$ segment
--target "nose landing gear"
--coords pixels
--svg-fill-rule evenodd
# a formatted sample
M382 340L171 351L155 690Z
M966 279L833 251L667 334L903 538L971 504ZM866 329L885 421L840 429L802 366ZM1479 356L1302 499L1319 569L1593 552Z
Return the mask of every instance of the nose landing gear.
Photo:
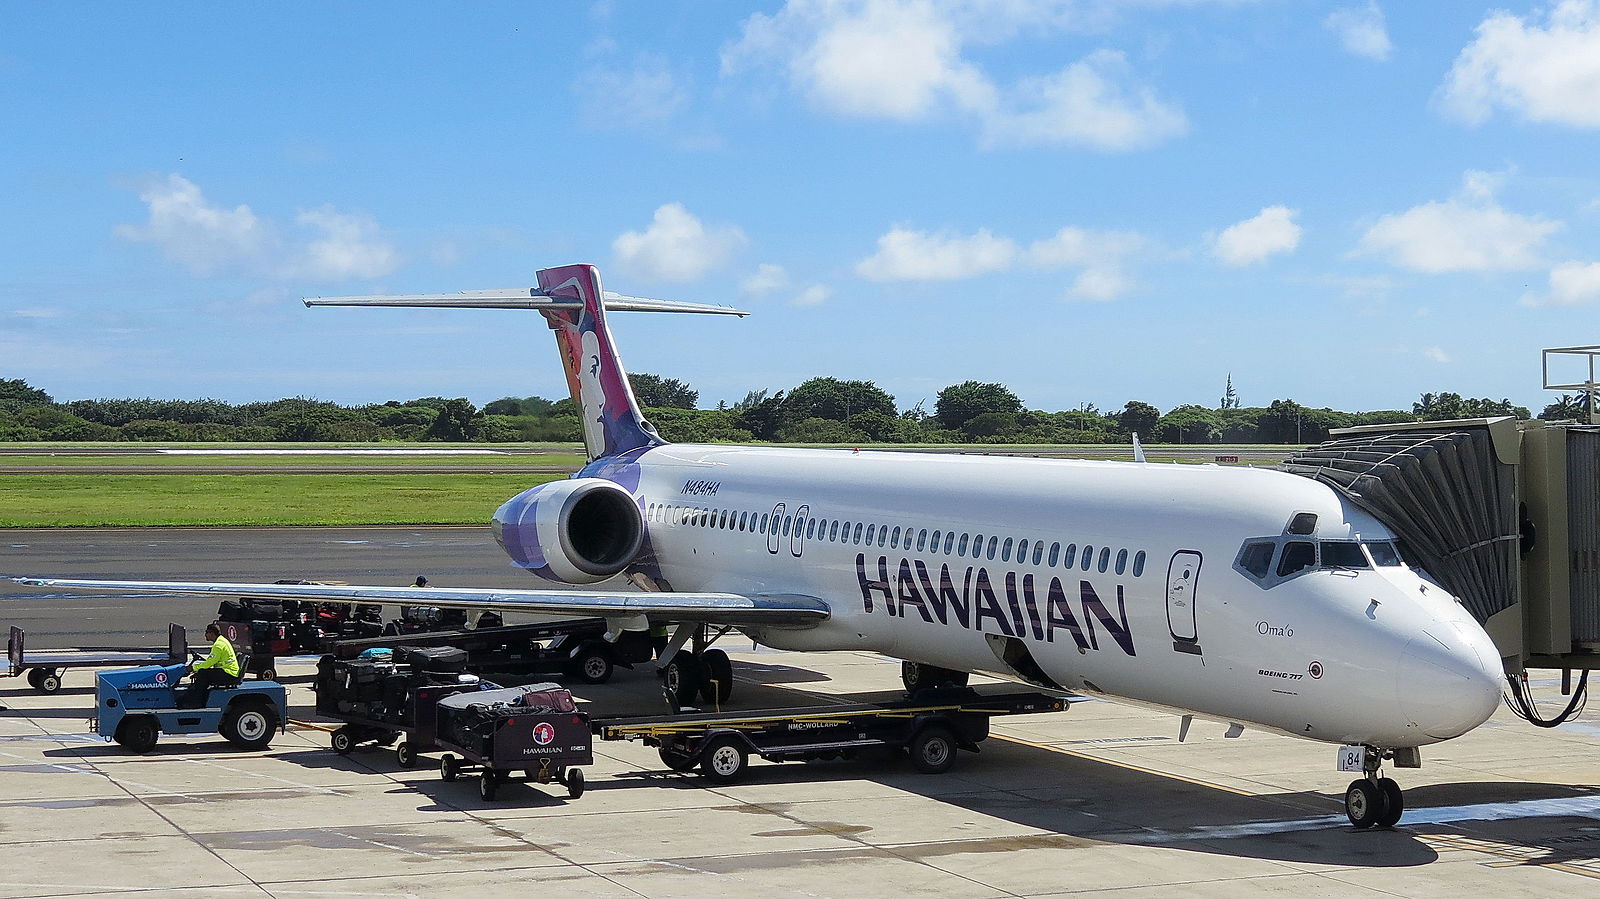
M1390 778L1381 776L1381 763L1386 758L1393 758L1399 767L1419 767L1417 750L1413 748L1386 751L1370 746L1360 747L1362 777L1351 782L1345 793L1346 815L1356 829L1368 829L1376 826L1388 828L1398 823L1404 812L1403 794L1397 782ZM1345 751L1356 749L1348 746Z

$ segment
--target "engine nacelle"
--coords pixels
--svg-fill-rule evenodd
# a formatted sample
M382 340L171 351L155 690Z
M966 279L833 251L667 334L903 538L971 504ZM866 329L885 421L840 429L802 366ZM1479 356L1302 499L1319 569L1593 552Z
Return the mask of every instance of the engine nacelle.
M545 578L571 584L592 584L621 572L639 554L644 538L644 521L634 496L614 482L598 478L582 478L549 483L532 488L505 502L494 514L493 527L497 540L516 565Z

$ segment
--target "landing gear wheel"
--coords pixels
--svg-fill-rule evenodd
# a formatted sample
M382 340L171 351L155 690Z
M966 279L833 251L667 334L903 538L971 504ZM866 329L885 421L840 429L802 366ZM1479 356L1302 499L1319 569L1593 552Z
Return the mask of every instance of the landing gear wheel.
M355 741L351 728L346 725L333 731L330 737L331 748L339 755L347 755L354 749Z
M38 682L35 686L38 691L47 695L55 694L62 687L61 675L57 670L42 670L38 678Z
M567 770L564 782L567 789L569 798L575 800L581 797L585 790L585 779L582 771L576 768Z
M457 760L453 755L446 753L440 758L440 775L442 780L447 781L454 781L459 777L460 771L460 766Z
M591 645L581 648L573 660L571 669L578 679L587 684L603 684L611 678L614 668L610 656L604 649Z
M920 691L954 686L963 687L967 685L969 680L969 673L908 661L902 662L901 678L908 695L913 695Z
M159 733L153 719L146 715L125 718L118 726L114 738L117 743L132 752L141 754L151 751L157 744Z
M733 783L747 768L747 753L743 744L736 738L726 735L713 738L701 755L701 770L706 777L717 784Z
M486 769L480 774L478 783L480 798L486 802L492 802L496 794L498 783L498 778L493 770Z
M920 729L907 747L913 767L922 774L940 774L949 770L954 763L958 749L953 735L949 729L942 725L933 724Z
M417 756L415 751L410 745L409 741L405 741L397 744L394 751L396 762L401 768L410 769L414 767L417 763Z
M658 753L661 760L670 770L680 772L689 770L692 766L691 755L681 746L676 743L663 742L658 748Z
M219 732L230 742L245 750L259 750L267 748L278 725L277 714L271 707L256 704L242 705L235 703L225 713L219 725Z
M720 705L729 701L733 688L733 681L731 661L725 652L719 649L713 648L705 651L700 658L704 671L700 692L704 699Z
M1378 782L1378 786L1385 798L1385 808L1377 823L1382 827L1393 827L1398 823L1404 813L1404 804L1403 793L1397 782L1390 778L1381 778Z
M1354 780L1347 789L1345 800L1347 817L1356 829L1368 829L1377 824L1385 813L1387 802L1383 791L1366 778Z
M703 676L702 666L699 659L687 652L679 651L661 671L665 685L675 698L679 706L690 704L697 695Z

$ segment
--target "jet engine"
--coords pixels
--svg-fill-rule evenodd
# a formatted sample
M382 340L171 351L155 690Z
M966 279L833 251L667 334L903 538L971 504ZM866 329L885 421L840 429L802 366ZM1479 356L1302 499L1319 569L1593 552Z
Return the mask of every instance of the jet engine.
M515 564L548 579L573 584L592 584L620 572L637 557L643 544L644 526L638 503L628 491L612 481L598 478L582 478L549 483L529 489L504 503L494 514L493 527L498 542Z

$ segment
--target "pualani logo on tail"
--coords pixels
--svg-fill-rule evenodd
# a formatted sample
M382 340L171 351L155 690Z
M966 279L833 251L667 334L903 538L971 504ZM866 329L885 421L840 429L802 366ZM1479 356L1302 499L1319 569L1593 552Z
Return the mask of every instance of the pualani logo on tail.
M1073 611L1066 586L1059 577L1050 577L1041 609L1034 575L1007 570L1000 581L1006 602L1003 608L991 573L984 567L966 566L959 592L956 588L949 564L940 564L936 581L924 561L900 558L897 575L891 580L887 555L876 558L877 579L869 578L865 554L857 553L856 566L864 613L874 613L874 594L882 598L885 612L892 617L906 617L910 608L926 622L1019 638L1030 636L1036 641L1055 642L1057 630L1068 632L1080 650L1100 650L1096 621L1128 657L1137 655L1127 617L1123 585L1116 585L1117 612L1114 616L1089 580L1080 580L1077 589L1083 625Z

